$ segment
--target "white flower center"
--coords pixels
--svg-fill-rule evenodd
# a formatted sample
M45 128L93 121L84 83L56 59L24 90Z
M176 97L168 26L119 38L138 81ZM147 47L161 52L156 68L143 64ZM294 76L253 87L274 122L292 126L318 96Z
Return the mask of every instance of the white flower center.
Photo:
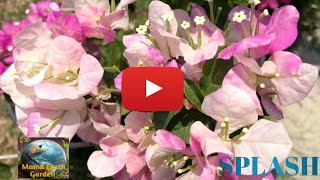
M241 23L243 20L247 19L247 17L244 11L239 11L241 12L236 12L235 11L234 16L232 20L235 22Z
M136 28L136 32L139 34L146 34L147 30L148 30L148 26L144 25L140 25L138 26L140 27Z
M262 2L259 0L249 0L247 1L251 4L254 3L256 5L260 4Z
M166 22L166 21L171 22L173 18L174 17L170 14L164 14L161 16L162 20Z
M180 26L184 29L188 29L190 27L190 23L186 21L183 21Z
M25 14L29 14L30 13L30 9L26 9L25 12Z
M194 22L197 24L195 25L204 25L204 23L206 20L204 16L197 16L194 18Z

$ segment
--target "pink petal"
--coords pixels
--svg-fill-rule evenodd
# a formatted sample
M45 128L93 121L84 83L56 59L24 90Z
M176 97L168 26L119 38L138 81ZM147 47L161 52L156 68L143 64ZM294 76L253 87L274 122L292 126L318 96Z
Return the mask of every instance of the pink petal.
M261 96L261 102L264 108L268 114L269 115L273 118L277 119L278 120L284 119L283 113L280 107L279 107L273 102L272 101L271 97L270 97L266 94Z
M21 79L17 76L13 76L12 74L16 73L15 66L11 65L7 71L3 74L1 75L0 80L1 87L2 91L11 96L12 101L17 105L24 108L30 108L34 106L35 93L32 87L28 87L22 84Z
M42 129L41 130L39 134L36 134L33 129L33 124L37 124L40 126L48 123L61 115L63 111L51 111L42 109L38 109L28 110L20 109L20 114L24 114L21 112L25 112L27 114L31 114L25 122L27 124L23 123L25 121L20 118L18 119L20 119L18 123L22 122L22 124L18 125L22 127L27 126L28 128L27 135L31 137L67 137L70 139L74 136L80 126L82 122L82 118L81 118L79 113L75 111L67 111L63 117L56 123L51 126L48 126Z
M125 165L127 161L127 156L124 155L120 156L109 157L102 151L96 151L92 153L88 160L87 164L88 168L92 174L93 175L100 178L105 177L112 176L114 175L122 169Z
M203 75L201 67L199 64L193 65L191 65L187 63L186 63L181 67L181 71L185 74L183 75L188 79L189 79L198 84L199 83L201 78Z
M173 57L175 57L184 56L184 52L190 52L194 51L190 46L187 41L183 39L171 34L164 30L154 28L151 32L152 35L155 39L165 59L170 59ZM158 1L154 1L152 2L156 2ZM193 54L194 53L190 54L193 55ZM198 60L193 60L196 61Z
M14 38L13 43L14 41L14 46L16 47L22 43L23 43L29 40L37 40L32 42L36 45L36 47L44 46L42 45L47 44L50 39L50 37L51 33L47 27L46 23L38 22L39 23L34 23L29 25L24 28L18 33L16 35Z
M126 14L126 10L124 9L120 9L122 10L118 10L111 13L104 17L100 20L100 24L105 27L114 27L117 22L118 21L122 19Z
M207 157L212 154L215 153L221 153L228 154L232 155L232 154L228 148L219 136L215 133L207 128L202 122L198 121L197 121L192 124L190 131L190 134L192 138L193 139L199 143L204 156ZM190 147L194 150L199 151L197 147L193 145L193 146Z
M127 171L130 175L131 176L133 176L138 175L141 170L145 167L146 167L145 152L142 152L138 150L135 148L131 148L129 152L128 153L128 157L126 165Z
M153 141L162 147L163 148L180 151L184 150L186 147L186 145L183 140L179 137L173 134L168 131L164 130L160 130L156 131L152 137Z
M89 94L89 92L96 88L102 79L104 72L104 71L101 65L97 59L90 55L86 54L83 54L81 60L80 65L80 69L78 77L79 80L78 87L79 94L84 96L85 95Z
M128 142L125 141L119 137L115 137L111 136L110 137L106 137L100 140L99 143L101 148L108 157L120 156L125 154L129 151L131 147Z
M60 12L54 11L56 12L52 12L48 17L47 22L49 26L55 37L59 35L63 35L71 37L75 39L80 42L83 42L84 40L84 36L83 36L80 24L77 18L74 14L70 15L65 14Z
M238 54L243 53L247 50L252 49L250 48L255 48L267 45L271 43L275 38L275 34L268 34L264 35L258 35L250 37L248 37L240 41L229 46L220 52L218 56L220 59L224 59L226 60L230 59L233 55L237 55Z
M192 10L190 17L191 20L194 20L195 16L204 16L206 20L204 23L203 27L209 29L209 31L213 32L214 35L215 33L215 37L216 43L220 46L221 46L225 44L225 42L224 38L223 33L216 25L212 24L209 18L206 13L206 12L201 6L194 4L192 4L193 9ZM192 21L193 26L196 26L194 21Z
M240 89L248 94L255 103L257 110L258 115L263 115L263 113L261 105L256 93L256 80L257 76L247 69L240 64L239 64L235 66L230 70L228 72L224 78L223 83L223 85L232 85Z
M166 30L167 28L166 22L164 21L163 20L161 16L165 15L166 14L173 17L171 22L170 23L171 34L176 35L178 26L176 19L174 17L174 13L170 7L170 6L160 1L152 1L149 5L149 10L148 17L150 25L151 30L152 29L156 28L157 29Z
M122 79L123 71L119 74L118 74L114 80L114 84L116 88L120 91L121 91L122 87Z
M291 46L293 44L297 37L298 33L298 27L297 29L299 17L300 16L298 11L295 7L291 5L287 5L275 10L265 31L265 34L275 34L275 38L276 37L270 45L268 54L269 53L270 54L274 52L284 50Z
M276 72L280 74L279 78L273 78L272 81L276 89L279 100L282 105L289 105L294 103L300 101L306 97L312 89L315 83L318 78L318 69L311 65L302 62L300 58L292 53L279 51L273 54L272 59L275 64L277 68Z
M252 124L256 122L258 118L258 114L256 110L257 108L255 103L252 99L249 94L242 90L232 85L223 85L222 88L207 96L205 98L203 102L202 107L203 112L214 119L219 122L223 122L225 117L229 117L229 132L231 133L237 130L242 127Z
M65 71L65 69L76 69L80 67L80 63L82 55L85 54L85 51L81 44L74 39L70 37L66 36L59 36L54 39L53 44L50 49L50 54L52 58L52 65L54 69L54 72L59 73L61 73Z
M138 34L134 34L132 35L124 36L123 38L123 42L127 48L123 54L126 59L127 59L130 66L133 67L138 66L140 61L143 60L143 66L158 66L163 63L167 60L163 57L161 51L155 47L154 46L149 39L146 38L146 36Z
M147 126L152 128L153 126L151 119L151 115L148 113L132 111L127 116L124 121L125 121L125 127L127 131L129 139L138 144L142 142L142 141L146 136L146 134L144 128L145 127Z
M252 58L248 58L242 55L235 55L234 57L242 64L246 67L248 68L255 73L259 75L263 74L262 73L261 71L262 71L259 65L256 60Z
M236 157L260 157L258 163L258 172L262 172L266 169L269 169L271 164L274 157L277 157L279 163L283 162L290 152L292 147L292 143L286 131L281 122L274 122L262 119L261 119L250 128L248 133L247 133L240 139L240 143L234 143L234 152ZM250 165L249 167L242 169L243 174L248 175L252 175L252 168Z
M42 83L35 86L34 87L35 92L37 97L41 99L52 100L72 99L78 99L79 97L80 96L76 93L74 92L77 92L77 88L75 87L62 84L61 84Z
M29 40L19 46L13 51L13 55L15 59L15 68L21 79L23 84L27 86L33 86L40 83L44 79L46 74L49 67L48 65L44 65L50 63L44 58L48 58L47 46L43 48L39 47L33 47L34 49L29 50L23 45L27 44L29 45L32 43L28 44ZM33 69L38 71L40 72L36 73L32 74L27 71L25 71L29 69ZM28 62L38 62L45 63L42 65L30 63Z

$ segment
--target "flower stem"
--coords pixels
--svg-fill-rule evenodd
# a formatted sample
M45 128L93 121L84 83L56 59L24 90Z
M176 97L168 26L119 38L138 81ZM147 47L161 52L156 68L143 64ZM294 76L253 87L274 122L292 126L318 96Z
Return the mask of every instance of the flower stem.
M115 71L119 73L121 72L118 67L114 66L110 67L104 67L102 68L106 71Z
M115 0L111 0L111 12L115 11L116 7Z
M251 35L254 35L254 23L255 9L255 3L251 3L251 9L250 24L250 31Z
M211 2L207 2L209 3L210 11L210 19L213 24L215 21L214 12L213 7L214 3L212 0Z

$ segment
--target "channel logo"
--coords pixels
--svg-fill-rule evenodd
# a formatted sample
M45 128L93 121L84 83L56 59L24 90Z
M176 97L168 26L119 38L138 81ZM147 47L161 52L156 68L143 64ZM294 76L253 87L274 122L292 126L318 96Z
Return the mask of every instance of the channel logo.
M124 107L129 110L136 111L174 111L180 109L183 103L184 92L183 79L183 75L180 69L171 67L134 67L126 69L123 73L122 80L122 99Z

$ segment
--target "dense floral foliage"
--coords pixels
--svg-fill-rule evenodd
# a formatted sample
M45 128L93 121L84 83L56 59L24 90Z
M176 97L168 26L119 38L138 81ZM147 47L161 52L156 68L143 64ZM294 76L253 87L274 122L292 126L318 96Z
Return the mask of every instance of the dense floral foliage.
M27 17L20 22L5 22L0 33L0 60L1 90L10 96L15 105L18 126L27 137L66 137L71 138L76 134L84 141L99 145L101 149L93 153L88 160L88 168L94 176L101 177L113 176L118 179L219 179L220 173L226 171L219 166L219 159L224 156L232 158L238 156L260 156L259 170L268 169L273 157L277 157L282 162L289 154L292 144L280 120L285 119L280 107L296 103L304 99L312 89L318 77L318 69L304 62L296 55L285 50L295 42L298 34L297 26L299 19L299 13L293 5L287 5L278 8L278 1L264 0L249 0L251 8L238 6L230 11L225 28L217 27L218 15L214 18L212 1L208 1L211 14L208 16L204 8L196 4L191 4L192 8L190 12L180 9L173 9L168 5L160 1L152 1L149 6L149 11L146 22L136 28L136 33L123 36L124 51L123 55L130 67L173 67L181 69L185 78L185 96L184 107L175 112L130 112L124 109L120 101L113 101L113 95L121 93L122 72L116 66L104 67L98 59L101 55L96 44L87 41L92 38L101 40L99 45L110 45L115 40L117 32L129 26L128 6L135 0L123 0L116 6L115 1L95 0L67 0L60 4L48 1L31 4L27 10ZM104 70L118 73L113 82L104 82ZM244 177L249 178L253 171L248 167L243 171ZM267 173L264 179L273 179L272 173ZM276 8L271 15L265 7ZM228 179L241 179L233 173ZM280 1L285 5L290 1Z

